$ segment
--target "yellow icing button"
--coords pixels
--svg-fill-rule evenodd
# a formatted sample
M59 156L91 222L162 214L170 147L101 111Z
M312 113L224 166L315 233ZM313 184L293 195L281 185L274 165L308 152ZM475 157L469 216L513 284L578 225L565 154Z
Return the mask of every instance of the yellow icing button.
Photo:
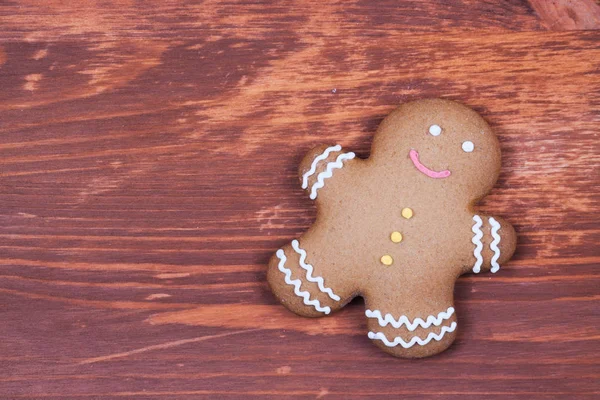
M390 239L395 243L400 243L403 239L403 237L401 233L396 231L390 235Z
M387 266L388 266L392 265L393 261L392 257L389 255L385 255L381 257L381 263Z
M413 214L413 210L410 208L403 208L401 212L401 214L404 218L408 219L412 218Z

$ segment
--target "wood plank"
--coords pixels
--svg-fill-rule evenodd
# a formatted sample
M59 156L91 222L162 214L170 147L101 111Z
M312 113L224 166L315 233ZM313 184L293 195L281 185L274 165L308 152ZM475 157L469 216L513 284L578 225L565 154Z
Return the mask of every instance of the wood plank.
M600 393L599 265L600 159L597 130L600 119L600 35L594 2L506 2L354 2L350 3L282 2L277 4L254 2L129 2L77 3L20 1L0 7L0 339L0 398L48 398L307 399L412 398L463 399L593 399ZM517 254L496 276L464 276L455 289L460 326L458 341L444 354L421 361L396 360L379 351L367 341L362 301L356 300L335 316L316 320L297 317L278 305L265 284L265 264L274 250L308 228L316 214L296 181L297 163L314 144L338 142L367 157L373 133L381 119L402 101L437 96L458 100L478 109L498 134L503 148L503 170L495 190L480 205L484 211L506 216L520 234Z
M249 39L268 38L296 31L297 35L305 37L315 32L344 32L348 35L361 36L366 32L377 34L391 30L422 31L433 32L457 28L475 31L480 29L525 31L546 29L543 23L528 2L516 0L506 0L487 2L427 0L416 2L401 2L386 0L375 2L356 0L345 2L325 2L314 0L273 2L268 0L252 1L176 1L172 0L164 1L152 0L141 3L126 1L85 1L73 3L52 0L41 3L34 0L20 0L4 5L0 11L0 37L26 39L34 41L92 37L152 39L156 38L179 39L191 39L199 37L214 39L233 34L240 38ZM550 19L566 11L559 9L550 14ZM562 30L562 24L554 24L553 28Z
M549 30L560 29L568 30L579 29L598 29L600 22L600 6L597 1L591 0L582 0L574 3L569 1L557 1L529 0L529 3L541 20L543 25Z

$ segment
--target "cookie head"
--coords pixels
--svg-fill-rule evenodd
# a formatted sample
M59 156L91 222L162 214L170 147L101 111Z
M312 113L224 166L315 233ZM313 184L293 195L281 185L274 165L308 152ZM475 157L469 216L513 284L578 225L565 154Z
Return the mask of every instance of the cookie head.
M381 124L375 137L372 149L372 157L375 163L384 163L393 169L400 171L406 170L414 176L415 181L421 183L432 190L439 189L447 193L474 200L483 196L491 189L497 179L500 166L500 148L498 140L482 117L470 108L449 100L433 99L408 103L400 107L386 118Z

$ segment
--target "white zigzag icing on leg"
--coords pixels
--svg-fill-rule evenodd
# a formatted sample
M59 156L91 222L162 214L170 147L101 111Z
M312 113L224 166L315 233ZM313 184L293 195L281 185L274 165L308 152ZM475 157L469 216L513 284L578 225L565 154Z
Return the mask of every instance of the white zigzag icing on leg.
M278 265L278 269L286 275L284 279L286 284L294 286L294 292L297 296L302 297L305 305L310 305L314 307L317 311L322 312L329 314L331 310L329 306L321 307L319 300L310 300L310 293L305 291L300 290L301 285L301 281L299 279L291 280L291 270L284 266L287 259L283 250L279 249L276 254L280 261Z
M338 156L335 162L329 162L327 165L326 171L320 173L317 178L317 182L312 186L310 195L310 199L314 200L317 196L317 190L324 187L324 180L332 177L333 173L333 169L338 169L343 167L342 161L352 159L355 157L355 153L350 152L348 153L343 153Z
M480 228L481 228L483 223L479 215L474 215L472 220L476 222L475 223L472 228L472 232L475 234L472 239L472 243L476 245L476 247L474 250L474 254L476 261L472 269L474 273L479 273L483 260L481 253L483 246L481 239L483 238L483 234Z
M369 332L368 337L373 340L377 339L382 341L388 347L394 347L400 344L403 348L407 349L411 347L416 344L423 346L427 345L431 340L440 341L447 332L452 332L456 329L457 323L453 321L450 327L444 326L438 335L433 332L429 333L426 339L424 340L417 336L414 336L409 342L405 342L401 337L397 337L391 342L387 339L384 333L380 332Z
M494 239L490 245L490 249L494 252L494 254L491 260L491 266L492 264L491 272L496 273L500 268L500 266L497 262L500 256L500 250L498 245L502 239L498 233L501 227L499 223L492 217L490 217L489 222L492 227L491 234Z
M455 310L453 307L449 307L447 311L441 312L437 316L433 315L429 315L426 320L418 317L414 319L412 323L404 314L396 320L390 313L386 314L384 318L379 310L366 310L365 314L369 318L377 318L380 326L384 327L390 324L395 328L399 328L405 325L409 331L414 331L419 325L423 328L429 328L431 325L440 326L443 322L451 317Z
M303 176L302 188L305 189L308 187L308 178L315 173L318 162L319 162L327 158L332 151L341 151L341 147L339 144L334 146L329 147L320 155L316 157L313 161L309 170Z
M332 289L328 288L324 286L324 280L321 276L312 277L313 270L313 266L310 264L306 264L305 262L307 255L306 251L299 247L299 243L296 239L292 241L292 246L295 252L299 254L300 258L299 262L301 267L306 270L306 279L311 282L317 283L320 291L326 293L332 299L336 301L340 300L339 296L333 293Z

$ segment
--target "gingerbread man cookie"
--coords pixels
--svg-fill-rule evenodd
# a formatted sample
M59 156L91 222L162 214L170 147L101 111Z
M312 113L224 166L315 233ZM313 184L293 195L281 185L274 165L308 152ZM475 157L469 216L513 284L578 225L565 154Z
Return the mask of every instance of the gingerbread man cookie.
M370 158L360 159L338 146L318 146L302 160L299 170L301 184L317 207L317 220L302 236L276 251L269 264L268 281L276 297L290 310L300 315L312 317L325 316L341 308L357 295L365 299L369 338L384 351L399 357L424 357L444 351L454 340L457 332L457 317L453 302L453 291L456 278L465 273L497 272L515 251L516 237L513 227L500 218L475 212L474 205L491 190L498 177L501 159L499 142L486 122L474 111L452 100L428 99L404 104L390 114L381 124L374 138Z

